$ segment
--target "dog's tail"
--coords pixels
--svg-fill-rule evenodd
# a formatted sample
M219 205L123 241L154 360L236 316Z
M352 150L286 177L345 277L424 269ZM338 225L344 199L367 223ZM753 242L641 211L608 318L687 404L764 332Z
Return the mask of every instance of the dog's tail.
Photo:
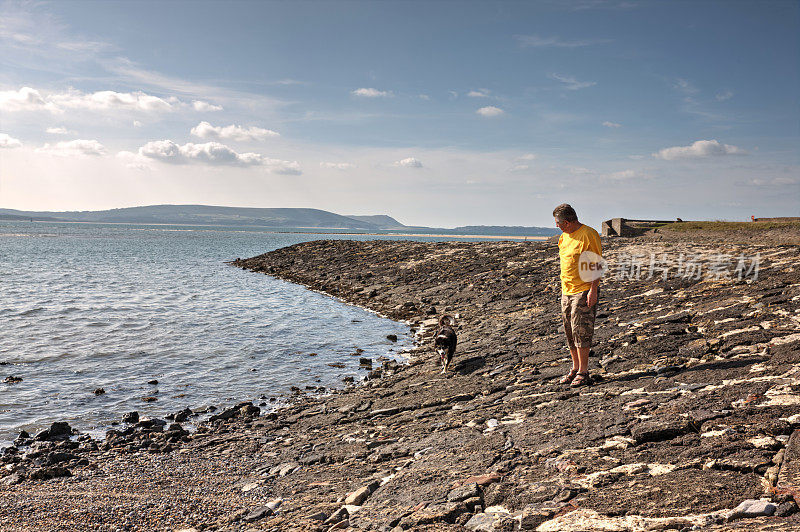
M453 328L456 326L456 321L454 317L450 315L445 314L439 318L439 326L440 328L446 326Z

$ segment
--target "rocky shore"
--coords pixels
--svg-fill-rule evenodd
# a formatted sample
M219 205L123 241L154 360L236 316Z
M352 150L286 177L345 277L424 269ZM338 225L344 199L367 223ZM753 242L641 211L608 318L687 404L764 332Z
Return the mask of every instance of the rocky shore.
M330 530L345 529L382 530L800 530L800 278L798 246L691 241L618 239L607 243L605 256L618 271L603 282L591 368L596 382L576 390L557 383L570 366L560 329L557 249L551 242L448 243L321 241L304 243L233 263L237 267L295 282L410 323L420 339L407 364L374 361L366 382L321 397L296 392L290 405L270 414L247 402L220 411L191 434L180 425L198 414L187 409L164 420L129 418L100 442L58 423L37 435L23 435L2 455L0 525L1 530ZM429 342L437 315L457 314L459 343L451 372L441 375Z

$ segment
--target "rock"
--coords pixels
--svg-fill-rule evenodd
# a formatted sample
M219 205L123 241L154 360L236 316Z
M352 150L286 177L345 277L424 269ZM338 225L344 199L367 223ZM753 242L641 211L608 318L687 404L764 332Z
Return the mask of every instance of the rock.
M639 444L649 442L661 441L674 438L687 432L692 428L689 421L685 419L676 419L672 420L666 420L646 421L638 424L631 429L631 437Z
M269 475L277 475L281 477L285 476L293 472L300 467L300 464L296 462L285 462L273 467L269 471Z
M46 429L37 434L34 438L37 441L55 441L68 439L72 434L72 430L68 423L64 422L54 422L49 429Z
M348 519L349 515L346 508L341 507L328 517L324 522L324 524L335 524L343 521Z
M365 367L372 367L372 359L363 357L359 359L359 362L360 366Z
M379 481L374 481L369 484L358 489L347 496L344 502L347 505L361 505L369 496L373 491L379 487L380 483Z
M106 393L104 389L105 388L98 388L94 390L94 394L97 395L101 395Z
M488 474L468 477L463 483L473 483L479 486L486 486L491 484L495 482L499 482L501 478L500 474L496 472L493 472Z
M141 400L144 402L150 403L151 402L156 402L158 399L156 397L152 396L146 396L148 397L143 397Z
M464 526L468 530L478 532L489 532L505 530L513 530L515 520L507 514L483 513L479 513L471 517Z
M139 414L137 411L133 411L127 413L122 416L122 420L124 423L135 424L139 422Z
M793 514L798 511L798 505L793 501L788 501L778 505L773 515L776 517L785 517Z
M189 419L189 417L193 415L193 413L191 409L187 407L180 411L174 414L174 421L178 423L184 422Z
M266 517L270 516L274 513L272 509L265 505L266 506L261 506L251 510L248 514L244 516L243 520L246 522L253 522Z
M20 377L13 376L9 376L4 379L4 383L11 384L15 384L23 381L24 380Z
M327 518L327 513L321 511L316 513L306 516L306 519L313 521L317 521L324 522Z
M24 476L17 472L0 479L0 484L7 486L15 485L20 483L24 481Z
M389 416L394 414L399 413L400 409L397 407L390 407L392 408L378 409L374 410L370 412L370 416L374 417L377 416Z
M523 510L519 517L520 526L520 530L535 530L539 525L553 517L560 509L560 505L551 503L537 504L526 506Z
M152 385L156 385L160 382L158 380L154 379L149 381L148 380L147 384Z
M397 335L393 334L390 334L386 336L387 339L393 342L397 342L398 340L398 339Z
M777 509L776 505L770 502L756 499L748 499L739 504L736 508L733 509L729 518L731 519L756 517L763 516L770 516L774 514Z
M47 480L60 477L69 477L73 475L68 469L58 466L52 466L54 467L41 468L36 470L29 474L28 478L35 480Z
M465 501L466 500L473 497L480 497L481 493L477 483L470 483L461 486L450 491L447 496L447 500L451 502Z

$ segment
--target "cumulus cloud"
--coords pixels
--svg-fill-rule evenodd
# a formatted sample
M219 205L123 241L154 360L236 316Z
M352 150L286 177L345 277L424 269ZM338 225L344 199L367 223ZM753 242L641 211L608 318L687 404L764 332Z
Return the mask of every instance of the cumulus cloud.
M62 135L75 134L76 132L72 130L69 130L64 127L51 127L46 129L46 133L51 134Z
M14 138L9 135L4 133L0 133L0 148L18 148L22 147L22 143L18 139Z
M409 157L395 162L392 164L395 166L402 167L419 168L423 167L422 162L417 159L413 157Z
M59 142L54 145L46 144L36 151L52 155L66 157L76 157L99 156L103 156L107 154L106 148L96 140L77 139L77 140Z
M224 107L212 104L208 102L199 100L194 100L192 103L192 107L197 111L205 112L209 112L222 111Z
M499 116L504 114L503 110L497 107L493 106L487 106L479 109L475 112L478 114L485 117L494 117Z
M0 91L0 110L11 112L16 111L32 109L42 109L46 107L47 103L38 91L29 87L23 87L18 91Z
M612 128L620 128L621 126L621 124L613 122L607 121L605 121L601 124L605 127Z
M256 127L245 128L237 125L223 126L214 126L208 122L202 121L195 127L191 129L191 134L200 138L223 139L227 139L239 141L252 141L263 140L269 137L278 137L280 134L272 130Z
M743 150L735 146L726 144L722 144L715 140L699 140L688 146L680 146L665 148L653 154L653 157L665 160L672 160L684 158L700 158L713 156L730 155L743 155L747 153Z
M537 35L515 35L514 37L521 47L544 48L575 48L607 43L613 41L607 39L593 40L564 40L558 37L553 36L545 37Z
M121 151L116 154L117 158L125 162L127 168L139 170L151 170L152 168L149 164L149 159L137 153L126 151Z
M487 89L485 89L481 88L483 89L472 90L467 93L468 98L469 97L489 97L491 92Z
M579 81L575 78L570 76L566 76L553 73L549 75L550 78L565 84L565 88L569 90L577 90L590 87L596 85L596 82L585 82Z
M171 140L150 141L140 148L138 154L144 157L172 164L204 163L212 165L231 166L262 166L267 168L270 172L278 174L297 175L302 173L299 163L295 161L288 161L269 158L257 153L238 153L226 145L216 142L211 142L200 144L188 143L181 146Z
M360 97L373 98L388 97L392 96L392 91L383 91L373 88L360 88L352 91L351 92L352 95Z
M45 110L53 112L62 112L67 109L107 110L112 109L125 109L148 112L172 110L180 102L174 98L166 100L140 91L128 93L109 91L99 91L91 93L86 93L72 89L65 92L47 94L43 95L40 91L29 87L23 87L17 91L0 91L0 110L11 112L16 111Z
M344 170L350 169L356 167L356 165L351 163L321 162L319 167L331 169Z

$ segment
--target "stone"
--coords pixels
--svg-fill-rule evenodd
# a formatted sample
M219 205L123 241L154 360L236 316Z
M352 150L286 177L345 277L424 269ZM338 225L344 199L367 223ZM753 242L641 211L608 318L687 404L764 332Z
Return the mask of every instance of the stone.
M470 483L461 486L450 491L447 496L447 500L451 502L465 501L466 500L473 497L479 497L481 494L477 483Z
M253 522L266 517L270 516L274 513L272 509L265 505L256 508L249 512L243 519L244 521L249 522Z
M397 342L398 340L398 339L397 335L393 334L390 334L386 336L387 339L393 342Z
M736 508L733 509L730 519L758 517L761 516L770 516L774 514L777 508L777 506L771 502L754 499L748 499L739 504Z
M97 395L101 395L106 393L104 389L105 388L98 388L94 390L94 394Z
M122 420L125 423L134 424L139 422L139 414L137 411L133 411L127 413L123 415Z
M46 429L37 434L34 439L38 441L52 441L69 439L72 434L72 430L69 424L65 422L54 422L49 429Z
M380 486L380 481L374 481L362 487L348 495L344 501L345 505L361 505L369 496L376 489Z
M19 473L14 473L5 477L0 480L0 484L8 486L18 484L24 481L24 477Z
M69 477L73 475L67 468L57 466L46 468L41 468L36 470L29 474L28 478L35 480L47 480L60 477Z
M773 515L776 517L784 517L792 515L798 511L798 505L793 501L788 501L782 503L778 505Z
M4 383L11 384L15 384L23 381L24 380L20 377L13 376L9 376L4 379Z
M478 513L471 517L464 526L468 530L476 532L491 532L505 530L513 530L515 520L507 514L487 513Z
M501 478L500 474L496 472L494 472L484 475L472 476L466 479L463 483L473 483L479 486L487 486L495 482L499 482Z
M675 419L673 420L666 420L646 421L638 424L631 429L631 437L639 444L647 442L652 442L661 441L674 438L689 431L691 426L688 420L684 419Z

